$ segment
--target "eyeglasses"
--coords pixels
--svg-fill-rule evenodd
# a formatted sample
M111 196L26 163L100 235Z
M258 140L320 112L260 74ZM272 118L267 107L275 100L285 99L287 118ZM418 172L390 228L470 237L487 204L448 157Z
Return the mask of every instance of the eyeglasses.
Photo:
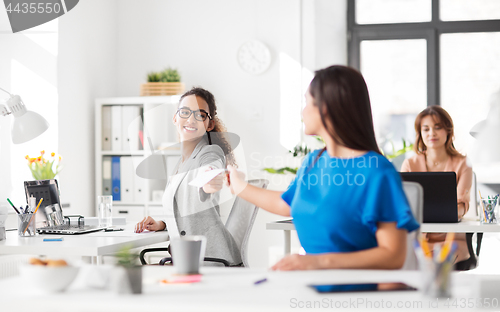
M194 116L195 120L200 121L204 121L208 118L207 117L211 120L212 118L206 111L201 109L197 110L194 111L186 107L182 107L177 110L177 112L181 118L186 119L187 119L192 115L190 114L194 114Z

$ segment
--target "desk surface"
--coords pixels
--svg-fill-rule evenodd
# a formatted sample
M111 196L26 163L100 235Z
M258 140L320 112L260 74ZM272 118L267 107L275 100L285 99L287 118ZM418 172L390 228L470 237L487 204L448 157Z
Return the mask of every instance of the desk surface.
M446 232L465 233L484 232L482 233L491 232L500 232L500 224L482 224L478 221L466 220L456 223L423 223L420 228L421 232ZM270 222L266 224L266 229L271 230L284 230L288 231L295 230L295 227L293 223L289 222L275 221L277 222Z
M30 302L36 303L36 312L60 310L85 311L157 311L162 310L179 311L277 311L304 308L311 304L321 304L320 309L338 309L338 305L364 310L371 307L382 304L385 308L390 304L396 312L404 309L396 309L397 305L414 305L415 309L439 311L436 307L429 309L429 303L437 304L435 299L431 300L424 298L419 291L399 292L376 292L333 294L318 294L306 285L313 284L349 283L358 282L388 282L401 281L419 288L421 283L420 272L415 271L332 270L281 272L272 272L265 269L231 268L202 268L202 282L193 284L161 284L159 280L170 277L174 272L172 267L146 266L143 270L143 295L118 295L108 289L93 289L87 286L86 281L90 275L87 267L81 269L78 277L64 294L43 294L35 292L30 293ZM0 280L2 292L2 311L17 311L25 297L19 290L23 288L23 280L19 277ZM472 290L477 276L460 273L452 273L452 294L457 298L472 298ZM266 277L268 281L255 286L253 282ZM439 300L439 306L443 305L446 300Z
M34 237L19 237L16 231L7 231L6 240L0 241L0 254L19 254L42 255L77 256L100 256L113 254L125 246L132 246L132 248L141 247L153 244L164 242L168 240L168 232L140 233L141 234L133 233L133 226L126 226L125 231L117 232L98 232L76 235L38 235ZM61 236L65 239L61 242L44 242L43 237Z

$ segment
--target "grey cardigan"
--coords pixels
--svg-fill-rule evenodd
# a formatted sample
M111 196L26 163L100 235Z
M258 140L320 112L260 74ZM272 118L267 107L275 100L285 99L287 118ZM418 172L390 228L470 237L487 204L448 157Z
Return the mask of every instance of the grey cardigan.
M222 149L217 145L208 145L206 135L197 145L188 159L177 165L177 174L170 179L167 185L163 199L163 206L171 217L165 220L170 237L189 235L201 235L206 236L207 240L205 257L213 257L227 260L232 266L242 263L240 251L234 239L222 222L218 205L219 194L206 194L202 189L187 184L196 178L199 173L205 171L207 166L225 168L225 158Z

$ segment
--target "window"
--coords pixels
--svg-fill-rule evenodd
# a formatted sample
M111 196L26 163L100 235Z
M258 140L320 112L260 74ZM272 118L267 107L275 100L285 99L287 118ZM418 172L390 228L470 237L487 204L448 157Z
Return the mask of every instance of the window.
M415 137L413 123L415 116L428 105L442 105L451 115L455 123L455 145L462 153L468 153L473 139L469 134L470 128L479 121L485 119L488 111L491 95L500 88L500 1L494 0L410 0L406 1L384 0L348 0L349 60L349 65L359 69L365 77L371 97L375 131L379 142L384 151L388 152L391 146L388 142L393 141L397 149L402 147L402 138L413 142Z
M23 144L13 145L10 135L10 128L13 120L13 116L0 117L0 155L1 159L0 174L0 198L11 198L15 205L26 204L23 181L33 179L24 157L28 154L33 157L38 156L41 150L45 150L49 154L53 152L57 153L58 141L58 106L57 81L58 24L56 19L50 22L20 33L13 34L9 28L7 14L0 16L0 47L0 87L21 97L27 108L40 114L49 122L50 126L48 130L40 136ZM5 104L4 100L8 98L8 94L0 91L0 103Z

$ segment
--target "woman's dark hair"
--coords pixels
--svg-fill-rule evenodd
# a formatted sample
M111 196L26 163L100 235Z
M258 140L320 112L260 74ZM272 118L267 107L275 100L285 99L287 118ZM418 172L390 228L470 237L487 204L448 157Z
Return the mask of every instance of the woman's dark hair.
M421 126L422 119L427 116L432 116L434 122L439 123L447 133L447 139L445 144L445 148L448 155L453 156L462 156L456 149L453 144L454 130L453 120L446 110L439 106L436 105L428 107L418 114L415 121L415 128L416 138L414 146L414 151L418 154L424 154L427 148L423 141L421 131L422 131Z
M181 97L179 103L187 96L194 95L203 99L208 105L209 109L209 113L214 123L214 127L211 131L207 132L208 139L210 144L215 144L219 145L222 149L226 157L226 164L231 165L236 167L235 158L231 146L225 137L223 133L228 132L222 121L218 118L217 113L217 108L215 98L213 94L207 90L200 87L193 87L192 89L184 93ZM211 132L219 132L220 134L216 136L212 139L210 135Z
M367 87L365 81L360 72L350 67L335 65L316 71L315 76L309 86L309 91L314 100L315 104L319 109L321 116L322 124L336 143L349 148L357 150L361 150L374 151L380 154L380 151L376 141L373 124L370 101Z

